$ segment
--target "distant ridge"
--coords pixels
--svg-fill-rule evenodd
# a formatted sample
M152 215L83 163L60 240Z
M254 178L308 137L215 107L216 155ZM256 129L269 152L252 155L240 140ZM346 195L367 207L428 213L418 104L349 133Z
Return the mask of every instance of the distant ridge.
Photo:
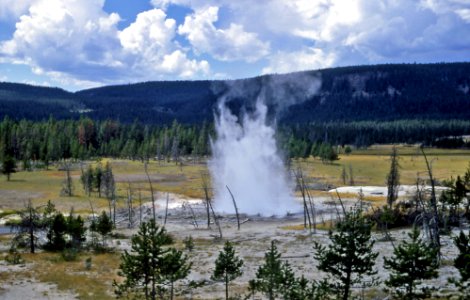
M268 75L231 81L241 83L248 88L246 95L240 95L229 104L237 110L244 103L253 103L253 96L266 78L273 77L314 75L321 77L322 85L318 93L299 104L292 106L282 114L281 122L293 123L367 121L381 121L421 119L442 120L458 119L470 121L470 62L460 63L416 64L396 64L342 67L277 75ZM46 120L51 115L59 119L87 116L93 119L115 119L125 123L132 122L137 119L146 124L165 124L177 120L183 123L199 123L212 120L218 92L214 92L213 85L222 85L223 81L160 81L102 87L84 90L73 93L57 88L38 87L24 84L0 82L0 119L7 115L12 119Z

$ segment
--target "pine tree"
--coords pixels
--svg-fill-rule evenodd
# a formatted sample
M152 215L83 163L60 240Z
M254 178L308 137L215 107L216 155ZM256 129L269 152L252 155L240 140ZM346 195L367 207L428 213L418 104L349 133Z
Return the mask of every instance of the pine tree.
M223 281L225 282L225 287L226 299L229 299L229 291L228 287L230 281L232 281L243 274L242 269L243 264L243 260L236 256L235 250L232 244L228 240L224 246L223 251L219 252L219 255L215 262L215 269L211 277L212 280Z
M106 237L110 234L113 229L113 223L109 216L103 211L101 215L97 218L97 220L92 221L92 223L89 229L93 232L97 232L102 236L103 246L107 245L106 244Z
M27 235L29 239L30 252L35 253L37 239L36 238L35 233L42 229L45 224L44 223L37 209L32 206L31 200L29 200L26 209L20 213L20 223L17 225L18 231L14 238L15 241L21 240L25 236Z
M66 245L65 237L64 236L67 231L67 222L63 214L59 212L54 217L48 231L47 236L48 241L46 245L46 249L54 251L61 251L65 249Z
M11 174L16 172L16 163L15 159L11 156L10 155L6 155L2 161L1 169L0 170L2 174L6 175L7 179L7 181L10 181L11 177Z
M259 267L256 274L256 279L250 282L250 288L254 291L258 291L266 295L268 299L272 300L281 295L285 292L285 288L293 283L294 280L288 264L282 264L281 255L278 251L274 241L272 241L270 249L265 254L264 264Z
M101 198L101 188L103 180L103 171L100 164L97 164L99 165L95 168L93 176L93 187L97 190L98 194L98 197Z
M105 196L108 200L109 206L109 213L111 217L112 206L112 203L114 199L115 193L115 182L113 173L112 168L109 162L107 162L104 170L101 183L101 187L104 191Z
M392 208L393 203L397 200L398 196L399 180L399 172L398 155L396 147L395 146L392 148L392 152L390 156L390 170L388 174L386 179L387 183L387 203L390 209Z
M188 262L188 257L184 255L182 251L177 250L171 247L170 250L163 258L163 265L161 269L163 280L169 282L170 286L170 299L173 300L174 296L174 283L179 280L186 278L190 271L192 264Z
M84 223L84 221L79 214L77 217L74 217L73 208L67 218L67 232L70 236L71 240L71 246L74 248L80 248L82 244L86 239L85 232L86 234L86 229Z
M384 268L391 270L390 277L385 283L388 286L394 288L393 293L403 299L411 299L424 298L429 296L429 290L423 287L420 291L416 291L416 287L422 280L434 278L438 276L437 270L439 266L437 259L437 250L436 248L426 244L423 240L419 238L420 232L416 226L409 234L411 241L403 241L398 247L394 249L392 258L384 258Z
M82 169L81 181L85 192L89 197L91 194L92 189L93 191L94 173L91 165L89 165L86 171L83 171Z
M462 230L459 235L460 236L455 237L454 242L458 249L459 253L454 261L454 265L458 270L461 277L459 281L452 279L451 282L455 284L458 288L461 293L461 299L470 299L470 231L467 237Z
M161 228L156 225L154 220L150 220L149 222L145 222L140 225L138 233L132 237L131 248L131 252L125 251L121 256L121 263L119 269L118 275L125 278L121 284L114 282L115 292L118 297L123 296L129 293L138 295L143 293L144 298L155 300L157 296L157 292L162 293L162 288L159 284L166 280L162 270L168 267L164 258L171 250L162 246L172 243L171 237L166 232L165 228Z
M339 294L339 298L346 300L350 297L351 288L354 284L361 283L364 276L372 276L377 273L373 268L378 254L373 249L374 242L371 238L371 230L372 224L363 216L361 208L355 208L345 214L344 219L337 223L336 228L336 232L330 232L329 237L332 243L327 247L315 242L314 247L316 253L314 256L317 260L319 264L318 269L329 274L329 282L332 282L332 287ZM374 279L369 285L374 284Z

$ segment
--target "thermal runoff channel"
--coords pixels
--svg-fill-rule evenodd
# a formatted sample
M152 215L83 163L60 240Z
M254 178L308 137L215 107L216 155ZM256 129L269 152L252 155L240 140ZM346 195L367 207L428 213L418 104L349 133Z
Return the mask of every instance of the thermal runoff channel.
M216 137L211 143L212 155L209 165L214 193L214 204L216 211L230 213L234 212L233 202L227 187L231 190L240 212L248 214L260 214L266 216L282 216L289 212L295 212L301 209L299 205L294 200L293 186L278 149L275 137L275 121L268 121L268 102L279 113L290 105L304 101L319 89L319 78L308 76L309 88L297 89L300 82L306 80L305 75L301 78L292 78L288 81L276 82L271 79L269 82L264 82L262 87L257 91L255 106L251 111L245 110L240 119L228 108L227 103L231 97L236 98L247 87L231 86L228 91L219 100L215 123ZM283 99L277 99L283 95Z

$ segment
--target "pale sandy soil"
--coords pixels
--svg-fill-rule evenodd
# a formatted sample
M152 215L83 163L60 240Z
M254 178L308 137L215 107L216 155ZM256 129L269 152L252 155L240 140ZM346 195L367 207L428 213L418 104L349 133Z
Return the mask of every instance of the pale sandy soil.
M65 299L63 300L78 299L76 295L72 292L59 291L56 285L49 283L39 282L33 278L26 277L21 273L29 269L29 265L9 265L4 262L0 262L0 273L9 273L9 277L0 283L0 299L9 300L29 299L34 300L45 299L58 300Z
M282 255L291 265L298 276L303 274L306 278L320 280L326 276L317 270L317 263L314 258L313 241L328 245L329 241L327 230L319 230L315 233L311 233L307 230L301 230L289 229L289 226L303 225L303 218L301 214L297 214L280 218L252 216L243 215L241 219L249 221L241 225L241 229L237 230L236 219L234 215L224 215L220 221L223 235L222 243L215 238L218 234L215 224L211 224L211 228L207 230L207 222L204 217L203 205L192 201L193 210L197 216L198 228L194 224L191 214L188 210L170 209L166 229L179 241L191 235L195 242L195 250L189 254L193 263L193 267L188 280L207 280L210 284L187 293L186 296L196 299L216 299L224 296L224 287L222 283L211 282L210 278L218 253L222 250L224 241L228 240L234 243L238 254L244 261L243 275L235 280L231 285L234 293L245 293L248 281L255 278L256 270L263 261L265 251L270 247L271 241L275 240L278 248ZM442 251L444 264L439 271L439 278L428 281L427 284L440 288L448 288L447 278L458 275L457 270L451 264L457 253L450 236L442 236L442 242L443 246ZM383 268L383 259L392 255L393 248L391 242L380 242L384 235L380 233L374 233L373 238L376 242L373 250L380 254L376 263L379 278L382 282L388 278L388 271ZM391 234L395 239L395 245L407 237L408 230L393 230ZM323 219L329 219L336 215L336 208L329 206L323 206ZM127 239L118 246L121 250L130 249L129 241ZM382 288L385 286L382 284L375 288L383 296ZM131 235L135 230L125 229L126 235ZM351 205L354 201L346 198L345 205ZM356 286L355 291L360 293L360 288ZM173 200L178 201L178 197L174 196ZM178 206L173 202L173 207ZM163 219L159 218L161 224ZM452 233L457 234L458 230ZM321 219L317 215L317 220Z
M386 197L388 190L386 186L342 186L344 187L339 187L335 189L329 190L329 193L335 194L337 190L337 192L341 194L358 194L362 191L365 196L373 196ZM417 188L413 185L400 185L398 189L398 197L409 197L413 196L416 192ZM436 192L441 192L448 188L440 186L435 187ZM431 186L425 186L424 188L426 192L431 191Z
M222 215L220 219L223 236L223 241L217 239L218 231L213 222L208 230L202 200L184 198L170 193L169 212L166 226L167 230L176 240L176 247L182 248L182 240L190 236L194 239L196 249L188 254L193 265L191 272L187 280L179 282L176 289L183 291L180 299L216 299L224 297L224 285L210 280L218 253L222 250L224 241L228 240L234 243L237 254L244 260L243 275L232 282L230 288L231 294L246 294L248 281L255 278L256 270L263 262L265 253L274 239L283 258L289 262L297 276L303 275L309 279L322 279L326 275L317 270L317 263L314 258L313 241L327 245L329 242L327 230L318 230L315 234L297 227L303 223L303 215L299 213L279 218L241 215L241 219L245 222L238 231L235 215ZM0 299L74 299L74 292L59 292L55 286L48 283L40 283L32 279L24 279L19 268L29 268L0 264L0 272L18 272L18 276L8 276L8 281L0 283ZM447 278L458 275L456 269L452 267L452 261L458 253L449 236L442 236L443 265L439 271L439 278L428 281L427 284L440 288L449 288ZM379 279L382 281L388 278L388 272L383 267L383 257L391 257L393 248L390 242L381 242L383 235L375 232L372 237L376 242L373 250L380 254L376 263ZM318 212L317 221L321 220L320 213L326 221L335 216L338 207L325 205L321 206L317 204ZM163 224L166 194L157 195L157 223ZM129 237L137 232L137 224L131 229L127 228L127 219L120 215L119 232ZM130 238L109 241L119 251L130 250ZM186 285L191 280L207 280L205 286L190 291ZM395 244L406 238L409 231L400 229L390 233L396 239ZM151 215L151 203L146 203L142 209L144 221ZM384 284L374 288L382 300L386 295L382 290ZM134 219L138 224L140 209L136 207ZM345 205L351 205L354 200L344 199ZM328 197L315 200L322 202L331 201ZM361 292L360 287L355 287L354 292ZM196 217L197 227L194 221L193 213ZM262 299L259 294L257 299Z

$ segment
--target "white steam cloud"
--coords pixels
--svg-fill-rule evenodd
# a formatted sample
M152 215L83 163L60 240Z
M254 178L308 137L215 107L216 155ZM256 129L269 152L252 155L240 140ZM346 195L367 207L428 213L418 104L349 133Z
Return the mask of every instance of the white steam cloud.
M216 128L216 140L211 142L212 156L209 165L214 191L215 209L220 212L234 212L233 202L226 186L230 188L236 200L239 211L248 214L274 215L281 216L289 212L300 210L300 206L294 202L292 184L277 148L275 137L275 123L269 121L268 105L276 117L280 115L285 109L292 105L301 103L314 95L319 89L321 82L318 77L303 72L282 77L275 76L265 77L255 83L247 81L235 81L230 84L226 83L226 90L219 100L215 124ZM226 105L233 99L240 101L241 97L250 100L242 106L243 116L239 119ZM246 107L255 102L254 108Z

